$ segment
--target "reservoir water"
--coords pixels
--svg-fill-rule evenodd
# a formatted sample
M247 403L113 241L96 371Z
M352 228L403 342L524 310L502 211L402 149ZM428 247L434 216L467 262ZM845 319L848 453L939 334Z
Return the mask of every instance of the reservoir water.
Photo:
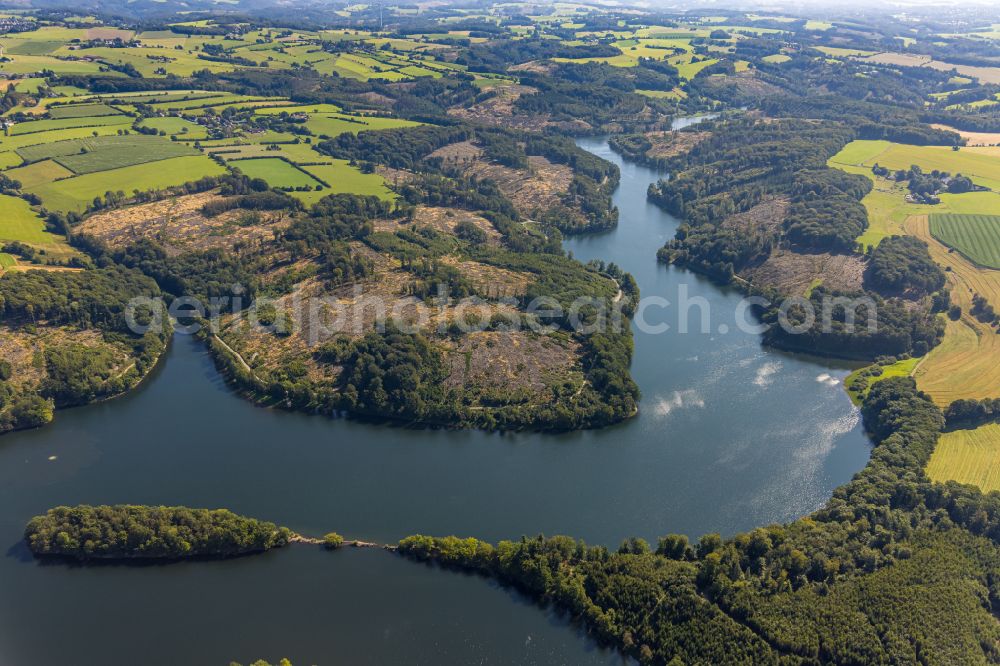
M151 566L78 567L33 562L19 539L28 518L58 504L132 503L222 507L282 524L309 536L335 530L348 537L391 542L411 533L473 535L490 540L559 532L614 547L625 537L733 532L802 515L816 508L866 463L870 446L841 385L847 367L761 348L758 335L736 330L738 295L685 270L657 265L654 251L675 232L677 221L646 202L646 188L659 174L623 161L600 139L586 139L580 145L620 165L623 178L614 198L621 214L617 230L566 241L576 258L612 261L636 276L644 297L659 295L674 304L681 290L709 304L710 332L681 334L671 307L649 308L647 322L672 325L664 334L636 332L633 374L643 393L639 416L601 431L554 435L406 429L257 408L228 390L201 344L178 335L162 364L139 390L114 401L61 412L49 428L0 437L0 632L0 664L14 666L143 664L147 666L206 665L288 656L296 666L350 663L503 664L618 663L615 653L597 648L564 619L480 578L444 572L381 551L348 549L333 554L302 545L244 559Z

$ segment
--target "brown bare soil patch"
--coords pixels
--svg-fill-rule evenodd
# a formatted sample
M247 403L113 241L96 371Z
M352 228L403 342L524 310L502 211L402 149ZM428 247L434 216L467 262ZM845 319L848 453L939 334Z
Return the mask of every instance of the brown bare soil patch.
M108 27L95 27L87 29L87 39L96 40L94 39L112 40L118 38L127 41L135 35L134 31Z
M879 64L895 65L911 67L917 67L926 66L931 60L931 56L921 55L915 55L885 52L870 56L860 57L856 59Z
M278 330L260 328L248 312L223 318L218 336L258 378L266 382L290 377L335 390L342 367L317 360L314 355L319 345L338 337L359 338L389 320L415 327L429 337L442 353L449 371L447 386L458 391L464 404L475 410L508 405L541 405L557 400L570 400L584 385L579 344L558 334L544 335L529 331L479 330L491 322L521 323L525 315L513 305L498 300L523 294L532 276L460 257L443 257L439 261L458 268L483 296L442 303L434 299L421 300L409 295L417 278L390 255L381 253L353 240L351 249L374 262L374 274L359 282L330 288L318 277L303 278L288 294L271 301L280 314ZM446 217L447 209L423 209L424 221L453 224L455 219ZM301 261L278 270L306 271L309 261ZM465 333L454 333L454 324L464 325Z
M514 104L522 95L534 94L538 92L537 88L517 84L508 86L500 86L493 89L493 96L471 107L467 110L480 115L485 112L509 117L514 115ZM449 114L458 115L458 113L452 114L450 109ZM460 109L453 109L456 113Z
M466 174L481 179L489 179L495 181L500 189L512 202L520 214L531 217L539 213L562 205L562 195L567 193L572 182L573 172L569 166L552 163L542 156L528 156L528 169L516 169L490 162L483 158L483 150L468 140L447 145L434 151L428 156L439 158L446 164L461 167Z
M811 287L821 284L831 289L849 291L853 291L861 288L864 269L864 264L859 256L827 253L813 254L802 254L785 250L776 250L764 263L743 271L742 277L756 285L774 286L784 293L791 294L803 294Z
M416 208L411 219L407 220L389 219L379 219L374 221L374 227L375 231L393 232L411 225L419 227L429 227L443 233L453 235L458 225L464 222L471 223L486 235L488 245L499 245L501 241L501 235L489 220L472 212L453 208L422 206Z
M501 165L478 161L469 165L466 172L481 179L487 178L496 182L502 193L510 199L520 214L531 217L541 212L562 206L562 196L568 192L573 176L570 166L554 164L540 156L528 157L529 167L527 171L514 169Z
M665 158L683 154L689 151L696 145L710 136L710 132L655 131L644 134L653 145L646 153L649 158Z
M388 109L391 108L394 103L393 99L387 96L374 92L361 93L360 97L364 99L368 102L379 107Z
M467 322L488 321L497 314L515 320L518 311L511 305L476 299L443 304L433 301L428 303L409 295L415 277L390 256L376 252L358 242L351 242L352 250L372 260L375 265L375 273L357 284L345 284L328 291L319 278L311 277L296 284L292 291L271 302L280 314L276 329L266 329L253 325L253 319L246 314L225 316L220 323L220 337L260 376L285 368L293 361L301 363L309 380L321 382L334 378L340 369L315 361L311 354L315 347L339 336L358 338L390 320L414 326L431 334L446 330L452 322L462 320ZM476 262L445 258L445 262L456 266L487 294L497 298L517 296L525 291L530 276Z
M410 171L403 169L398 169L381 165L376 166L375 172L383 178L390 187L395 188L400 185L405 184L411 181L415 178L416 174Z
M461 272L475 287L478 292L489 298L512 298L520 296L526 293L527 287L534 276L475 261L467 260L462 261L452 257L444 257L442 263L457 267Z
M946 125L938 124L932 124L931 126L937 129L956 132L966 140L966 145L970 147L985 146L996 146L1000 145L1000 133L971 132L954 128Z
M503 401L531 402L536 403L554 399L550 387L569 378L582 384L582 375L567 377L578 367L580 355L578 343L527 332L491 332L472 333L451 344L447 358L449 374L445 384L450 388L459 389L471 400L488 404Z
M209 218L202 215L199 210L207 203L224 199L215 192L206 192L197 194L173 197L159 201L98 213L87 218L79 227L80 232L97 237L113 248L125 247L142 239L158 240L171 253L220 247L232 249L238 246L258 245L262 242L272 240L275 231L285 227L289 221L287 214L281 211L264 211L259 213L261 223L245 226L238 222L247 211L234 210Z
M483 154L483 150L470 141L461 141L441 147L428 155L428 158L440 158L444 164L462 164L480 159Z
M559 126L569 129L573 127L584 130L590 127L586 122L577 120L570 123L553 123L548 114L521 114L516 111L514 104L521 96L537 93L537 89L519 84L505 86L498 86L492 89L493 96L483 101L468 107L453 107L448 110L449 115L471 122L530 131L540 131L550 126Z
M729 216L722 223L724 227L742 229L764 229L770 231L774 231L778 229L784 220L789 206L789 200L781 198L772 198L764 200L747 211Z
M755 72L747 71L732 75L728 75L709 77L706 81L706 85L719 87L732 86L737 88L741 93L760 98L783 93L781 89L758 78Z
M538 60L523 63L509 67L507 71L512 72L530 72L550 75L556 68L556 64L549 61Z

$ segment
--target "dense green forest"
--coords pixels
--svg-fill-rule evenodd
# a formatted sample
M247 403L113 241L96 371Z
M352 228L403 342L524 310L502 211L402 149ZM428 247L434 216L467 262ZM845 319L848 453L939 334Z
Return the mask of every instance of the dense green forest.
M56 507L30 521L25 529L25 538L31 551L37 556L56 556L80 560L121 559L175 559L199 557L228 557L260 552L286 545L291 537L289 530L270 523L240 516L223 509L211 510L180 507L158 507L123 505L109 506L79 505L74 507Z
M781 348L814 353L820 352L840 357L873 360L881 356L902 356L911 352L917 355L923 355L940 342L944 332L944 323L931 312L916 310L900 299L886 299L874 293L830 291L821 286L813 290L804 302L795 302L784 308L784 324L781 319L783 303L779 294L773 294L768 307L759 309L760 318L770 326L763 336L765 342Z
M930 294L941 290L946 282L944 273L931 258L925 243L919 239L907 236L893 236L882 240L872 253L866 279L872 289L887 293L911 292L920 295Z

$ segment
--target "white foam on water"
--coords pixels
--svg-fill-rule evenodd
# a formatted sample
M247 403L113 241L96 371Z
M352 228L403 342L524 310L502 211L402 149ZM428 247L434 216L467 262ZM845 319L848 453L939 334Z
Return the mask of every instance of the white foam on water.
M657 398L653 405L653 412L658 416L663 417L679 409L690 408L703 408L705 403L702 397L695 390L683 390L681 391L675 391L669 396L662 396Z
M781 362L773 361L765 363L757 369L755 378L752 382L757 386L765 388L771 384L776 373L782 368Z

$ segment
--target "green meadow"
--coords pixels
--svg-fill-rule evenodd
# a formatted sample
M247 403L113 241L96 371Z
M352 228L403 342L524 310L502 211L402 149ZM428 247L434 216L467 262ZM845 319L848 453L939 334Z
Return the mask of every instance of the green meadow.
M50 159L45 159L20 167L7 170L4 175L21 183L23 188L30 189L52 181L73 176L74 172Z
M317 137L327 136L332 137L345 133L356 133L362 131L400 128L418 126L418 122L393 118L366 116L328 115L322 114L310 115L305 124L308 130Z
M32 133L8 137L0 136L0 169L21 164L22 159L19 153L21 149L33 146L39 146L58 141L88 137L92 137L95 131L99 136L115 135L121 126L104 126L89 128L76 128L65 130L55 130L46 132Z
M322 194L339 193L347 193L376 196L385 200L391 200L396 196L387 186L382 176L375 174L367 174L352 166L345 160L332 160L333 164L325 165L309 165L302 168L327 185L329 190Z
M64 239L60 236L46 232L44 222L26 201L18 197L0 194L0 241L17 241L32 245L42 246L64 244Z
M881 366L867 366L855 370L845 378L844 385L853 403L859 405L868 394L873 384L879 381L893 377L910 376L922 358L911 358L897 361L891 364ZM880 375L869 379L866 387L860 391L856 391L851 388L852 382L863 372L876 367L880 367L882 371Z
M10 44L5 50L9 55L27 55L31 56L46 55L50 54L63 45L60 41L19 41L12 39L4 41Z
M107 144L103 148L89 152L57 157L55 161L77 174L83 174L111 170L134 165L180 157L198 155L198 151L180 142L174 142L157 137L144 137L151 141L131 141L118 144Z
M144 119L138 123L139 127L154 129L167 135L194 140L208 137L207 130L201 125L179 117L166 116L164 117L153 117Z
M101 73L108 68L98 62L62 59L48 55L11 55L9 61L0 63L0 72L11 74L35 74L44 70L48 70L58 74L96 74ZM111 76L125 76L116 72L103 72Z
M306 186L313 187L322 185L307 173L279 157L266 157L239 160L231 162L230 166L236 168L250 178L260 178L266 181L270 186L278 188L293 188Z
M180 185L207 176L216 176L226 172L224 168L202 154L175 158L82 175L41 185L29 190L40 197L47 208L63 212L73 211L82 212L95 197L103 197L108 191L123 191L130 195L134 190L142 191L161 189Z
M331 114L340 113L342 110L338 105L326 103L320 104L306 104L286 105L263 108L255 112L259 115L277 115L283 113Z
M862 201L869 214L869 227L857 240L864 246L876 245L886 236L905 233L903 223L909 216L940 213L1000 215L1000 191L984 191L940 195L941 203L936 205L910 203L905 200L907 192L905 186L887 178L876 178L872 172L872 166L877 163L890 169L908 169L913 165L918 165L926 171L936 169L954 174L962 173L977 183L992 188L993 184L1000 186L1000 152L994 148L963 148L957 151L937 146L914 146L882 141L859 140L850 143L828 161L829 166L848 172L866 176L873 181L873 189Z

